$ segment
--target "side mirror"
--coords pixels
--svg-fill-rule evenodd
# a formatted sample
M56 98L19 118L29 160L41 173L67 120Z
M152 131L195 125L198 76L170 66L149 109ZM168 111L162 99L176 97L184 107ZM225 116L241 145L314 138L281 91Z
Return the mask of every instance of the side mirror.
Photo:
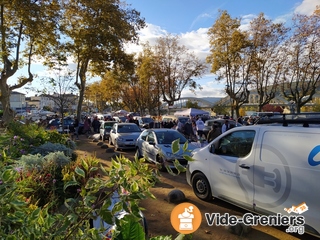
M210 153L214 153L215 151L215 145L213 144L211 144L209 150Z

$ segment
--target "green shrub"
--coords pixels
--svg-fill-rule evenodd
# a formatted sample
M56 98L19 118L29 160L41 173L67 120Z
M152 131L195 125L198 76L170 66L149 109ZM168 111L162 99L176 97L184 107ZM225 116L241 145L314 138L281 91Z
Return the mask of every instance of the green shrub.
M63 180L62 171L63 167L70 163L71 160L61 152L52 152L44 156L40 154L32 155L26 155L22 156L21 160L17 162L16 169L20 174L19 180L24 187L31 190L22 194L28 199L28 201L32 204L42 207L46 205L50 205L50 209L56 209L63 203L65 199L65 195L63 189Z
M67 147L67 146L60 143L56 143L48 142L47 143L40 145L42 146L35 147L32 149L31 154L38 154L38 153L42 155L46 155L52 152L63 152L66 156L71 157L72 157L73 150Z

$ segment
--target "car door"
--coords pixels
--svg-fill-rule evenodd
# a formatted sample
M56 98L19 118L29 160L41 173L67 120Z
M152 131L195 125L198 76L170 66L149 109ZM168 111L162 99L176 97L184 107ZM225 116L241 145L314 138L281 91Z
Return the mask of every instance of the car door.
M149 159L150 160L155 162L156 160L156 156L158 152L157 153L158 148L156 148L156 137L153 131L148 131L148 134L146 138L145 144L145 148L146 154Z
M253 165L254 161L253 154L253 144L255 136L255 130L240 130L238 131L233 131L214 142L215 150L208 162L210 166L208 169L213 170L205 175L210 178L210 184L213 194L221 198L244 206L251 209L253 200L253 182L252 178L254 169Z

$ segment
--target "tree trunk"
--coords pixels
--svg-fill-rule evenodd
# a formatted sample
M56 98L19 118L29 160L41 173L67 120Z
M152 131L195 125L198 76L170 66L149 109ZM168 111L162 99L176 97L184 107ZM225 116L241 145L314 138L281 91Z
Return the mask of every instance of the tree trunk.
M0 90L1 94L0 98L2 105L3 111L3 115L2 119L5 124L13 120L14 118L14 113L11 108L10 105L10 90L8 85L7 84L7 80L2 74L1 79Z

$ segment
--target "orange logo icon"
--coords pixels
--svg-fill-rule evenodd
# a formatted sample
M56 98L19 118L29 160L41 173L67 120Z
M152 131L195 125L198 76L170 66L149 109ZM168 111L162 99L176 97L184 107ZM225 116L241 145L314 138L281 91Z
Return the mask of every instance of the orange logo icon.
M200 210L193 204L189 203L182 203L178 205L172 210L170 219L173 227L177 232L184 234L189 234L195 232L200 226L202 218Z

